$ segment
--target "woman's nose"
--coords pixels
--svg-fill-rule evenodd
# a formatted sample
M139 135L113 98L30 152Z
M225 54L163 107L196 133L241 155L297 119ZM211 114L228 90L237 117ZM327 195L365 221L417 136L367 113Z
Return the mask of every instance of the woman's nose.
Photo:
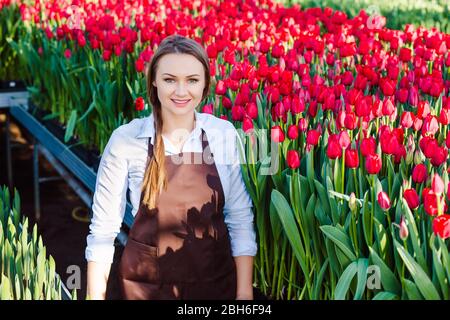
M185 96L187 92L186 87L183 83L180 82L177 86L176 88L176 92L177 96L182 97L184 97Z

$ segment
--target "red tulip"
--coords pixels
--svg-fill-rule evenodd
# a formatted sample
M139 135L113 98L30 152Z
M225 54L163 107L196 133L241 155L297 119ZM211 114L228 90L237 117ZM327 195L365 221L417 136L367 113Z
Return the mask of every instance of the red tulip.
M431 112L430 110L430 106L428 102L429 101L419 101L418 105L417 110L416 116L421 119L423 119Z
M346 167L351 168L357 168L359 165L359 158L358 151L355 149L346 149L345 152L345 163Z
M314 146L318 144L318 140L319 140L321 134L316 130L309 130L307 134L306 142L310 145L312 145Z
M425 212L429 215L434 216L438 215L438 207L437 196L432 190L428 188L424 188L422 192L422 196ZM445 210L445 206L446 206L444 201L444 212Z
M202 113L213 114L213 110L214 108L212 103L204 105L202 109Z
M369 174L378 174L381 169L382 163L380 156L378 154L374 154L372 155L368 155L366 158L365 167L366 169Z
M246 112L248 116L252 119L256 119L258 115L258 109L256 103L252 102L249 102L246 107Z
M411 60L412 55L411 54L411 49L407 48L401 48L399 53L399 57L400 61L405 62L410 62Z
M300 118L299 121L298 125L299 131L304 132L306 131L308 127L308 123L306 119L304 118Z
M143 59L139 58L135 61L135 67L137 72L143 72L145 68L145 64Z
M247 133L253 130L254 128L253 122L251 118L247 117L245 117L243 121L242 128L245 133Z
M374 138L372 137L368 137L370 138L363 138L361 142L361 152L364 157L375 154L376 150L376 142Z
M104 50L102 54L102 57L104 61L109 61L111 57L112 52L109 50Z
M288 150L286 160L289 167L289 168L294 169L298 168L300 165L300 158L299 153L295 150Z
M415 189L407 189L406 191L405 189L403 196L407 202L408 205L410 209L415 209L419 206L420 202L419 197Z
M328 158L333 159L340 158L342 155L342 149L340 145L338 140L338 136L335 134L330 136L328 141L326 154Z
M392 96L395 92L396 87L395 82L389 79L385 78L381 78L380 81L380 87L382 92L384 96Z
M444 240L450 237L450 215L448 214L443 214L433 219L433 223L432 226L433 232Z
M70 59L72 54L70 49L65 49L64 54L64 55L66 59Z
M210 45L206 48L206 49L208 56L211 59L215 59L217 56L217 49L214 43Z
M391 206L389 197L384 191L380 191L382 192L379 192L377 197L378 199L379 206L384 210L388 210L390 207Z
M423 164L418 164L413 168L412 175L412 180L416 183L424 183L427 178L427 169L425 165Z
M282 44L280 42L279 44L275 44L272 49L272 56L276 58L278 58L284 55L284 48Z
M140 111L144 110L145 106L145 102L143 98L144 97L138 97L135 101L135 107L136 111Z
M216 83L215 93L218 95L225 95L227 88L224 81L222 80L218 80L217 85Z
M245 111L243 107L239 105L236 105L231 108L232 113L232 120L235 121L242 121L245 113Z
M293 124L288 127L288 133L287 131L288 137L289 139L294 140L298 138L298 127L294 124Z
M273 126L271 130L271 138L273 142L279 143L283 142L285 139L285 135L282 128L278 125L274 126Z
M436 149L435 147L435 152L433 153L430 161L433 166L438 167L444 163L445 163L448 157L448 150L444 147L437 147Z
M232 103L230 99L224 96L222 99L222 103L224 108L229 109L231 109L233 104Z

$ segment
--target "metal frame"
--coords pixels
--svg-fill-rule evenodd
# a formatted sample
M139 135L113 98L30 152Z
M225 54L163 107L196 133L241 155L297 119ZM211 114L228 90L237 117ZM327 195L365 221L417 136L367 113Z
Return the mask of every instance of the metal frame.
M58 139L39 122L24 108L20 106L14 106L9 109L11 115L32 134L35 139L34 144L35 150L39 150L40 146L49 152L42 152L46 157L63 177L74 189L86 203L90 208L92 200L85 200L93 197L87 194L87 192L94 193L96 182L96 172L90 167L89 167L81 160L64 144ZM131 214L132 208L131 203L127 202L124 218L124 223L130 228L135 218ZM35 170L35 190L37 196L39 193L39 185L36 180L39 180L38 165L38 151L35 151L33 161ZM9 148L7 155L8 168L12 168L11 161L11 154ZM37 200L35 209L38 211L39 201ZM51 159L46 155L52 155ZM69 173L76 179L72 179Z

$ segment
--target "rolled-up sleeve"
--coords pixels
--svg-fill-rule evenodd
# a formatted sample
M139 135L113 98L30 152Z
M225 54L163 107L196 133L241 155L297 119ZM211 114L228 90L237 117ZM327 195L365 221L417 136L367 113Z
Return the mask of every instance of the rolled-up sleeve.
M101 159L97 175L92 207L93 215L89 228L90 232L87 238L87 246L85 252L85 257L87 261L91 261L107 263L112 263L114 254L114 241L120 229L122 223L126 205L126 193L128 186L128 172L127 161L123 154L124 138L120 133L118 128L112 134L106 146Z
M232 251L232 256L255 256L257 252L256 235L254 224L254 215L252 209L253 205L242 176L240 163L239 144L242 148L242 142L234 126L231 126L235 136L232 140L234 145L231 149L231 163L229 166L229 194L224 206L224 218L229 231Z

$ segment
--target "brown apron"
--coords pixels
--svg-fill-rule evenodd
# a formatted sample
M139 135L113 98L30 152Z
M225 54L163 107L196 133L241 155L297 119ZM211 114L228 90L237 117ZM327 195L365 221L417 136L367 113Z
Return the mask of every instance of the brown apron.
M212 156L204 162L202 159L209 144L205 133L202 128L202 153L189 152L166 156L165 160L168 182L167 190L163 191L156 200L156 209L149 210L142 202L142 194L137 214L128 236L128 240L121 257L119 269L119 281L124 299L231 299L235 299L237 282L235 263L231 253L230 237L223 217L224 194L218 172ZM147 165L153 154L153 146L149 137Z

